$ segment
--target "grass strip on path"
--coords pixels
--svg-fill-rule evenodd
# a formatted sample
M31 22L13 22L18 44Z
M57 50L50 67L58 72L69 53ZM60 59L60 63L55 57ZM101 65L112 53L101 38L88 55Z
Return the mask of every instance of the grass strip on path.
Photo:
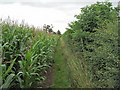
M63 49L65 48L62 47L62 43L60 39L59 39L56 49L56 51L54 57L55 62L54 69L55 78L54 83L52 87L53 88L70 88L71 86L69 79L69 72L67 66L65 62L66 62L63 54Z

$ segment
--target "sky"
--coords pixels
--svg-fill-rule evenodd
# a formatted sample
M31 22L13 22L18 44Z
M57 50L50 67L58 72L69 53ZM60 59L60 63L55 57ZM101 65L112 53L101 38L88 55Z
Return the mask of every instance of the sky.
M85 5L90 5L98 1L106 1L104 0L0 0L0 18L5 19L6 19L9 15L12 20L18 20L19 24L23 19L28 25L34 25L36 27L42 28L44 24L48 24L48 25L52 24L53 26L53 30L55 31L60 30L62 34L63 33L67 30L64 28L67 28L69 23L75 20L74 15L76 15L80 13L80 8L87 6ZM113 6L117 6L119 1L120 0L108 0L113 3Z

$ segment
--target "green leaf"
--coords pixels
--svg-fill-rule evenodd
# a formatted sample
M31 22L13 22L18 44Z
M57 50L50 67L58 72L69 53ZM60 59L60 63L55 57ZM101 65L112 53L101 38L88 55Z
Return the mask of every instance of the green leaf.
M13 79L13 78L15 75L16 74L11 74L6 78L5 83L0 87L3 88L9 88L11 83L12 83Z
M6 74L3 74L2 78L4 79L7 75L10 71L11 73L11 70L14 64L16 59L14 59L5 73Z

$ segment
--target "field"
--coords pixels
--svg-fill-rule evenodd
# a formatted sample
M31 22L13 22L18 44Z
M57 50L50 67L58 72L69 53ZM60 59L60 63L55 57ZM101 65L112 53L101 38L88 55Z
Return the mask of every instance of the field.
M3 22L2 25L2 63L1 68L2 66L2 73L3 85L0 87L4 88L13 87L28 88L36 86L38 84L37 82L41 83L44 78L42 75L46 70L46 69L50 67L53 61L54 48L56 44L57 37L53 35L53 36L48 35L48 34L41 31L36 31L32 28L28 27L24 25L20 25L20 26L13 24L15 23L9 22L10 23Z
M44 26L43 30L33 27L28 26L23 23L19 24L9 18L5 20L0 21L0 60L0 88L2 89L7 88L5 89L14 88L119 88L120 86L119 84L120 80L119 76L120 66L119 50L120 48L118 31L119 33L119 18L118 14L119 8L117 7L112 7L112 4L109 2L98 2L90 6L87 6L81 9L81 14L74 16L78 19L70 23L68 28L66 29L67 31L62 35L59 30L56 34L50 25Z

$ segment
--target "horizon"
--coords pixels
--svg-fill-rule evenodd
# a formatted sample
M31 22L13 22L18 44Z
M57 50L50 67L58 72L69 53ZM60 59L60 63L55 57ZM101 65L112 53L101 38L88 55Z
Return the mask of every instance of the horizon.
M35 27L39 27L42 28L44 24L53 25L53 31L61 30L59 31L63 34L66 30L65 28L67 28L69 23L75 20L74 15L76 15L80 13L80 8L84 7L88 5L94 4L97 0L91 1L93 0L86 0L82 2L83 1L75 0L68 0L70 1L64 0L59 1L57 0L8 0L10 1L1 0L0 3L0 9L1 13L0 14L0 18L5 19L9 16L11 19L12 20L18 20L18 22L21 22L23 19L29 26L34 25ZM108 1L112 2L113 6L117 6L119 1L118 0L114 1L115 0L110 0ZM98 0L101 1L106 1L104 0Z

